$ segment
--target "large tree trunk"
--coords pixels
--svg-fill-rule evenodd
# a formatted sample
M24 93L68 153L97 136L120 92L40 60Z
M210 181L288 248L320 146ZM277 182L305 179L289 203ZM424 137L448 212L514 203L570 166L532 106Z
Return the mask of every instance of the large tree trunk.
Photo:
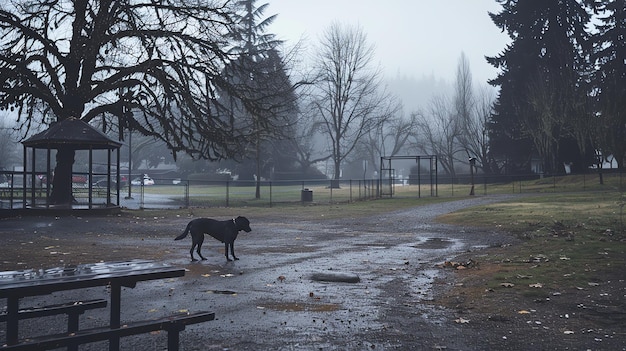
M53 184L52 192L50 198L50 203L56 205L64 205L71 206L74 199L72 193L72 171L74 160L75 150L71 148L66 147L64 148L58 148L56 156L56 164L54 172Z
M334 176L332 180L331 181L331 188L337 189L341 187L340 186L339 182L341 177L341 161L339 158L335 158L334 163Z

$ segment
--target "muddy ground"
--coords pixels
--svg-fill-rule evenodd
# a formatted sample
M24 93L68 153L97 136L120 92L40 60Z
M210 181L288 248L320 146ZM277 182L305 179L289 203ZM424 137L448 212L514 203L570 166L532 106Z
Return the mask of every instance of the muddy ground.
M624 276L602 277L607 284L599 288L554 293L550 299L498 294L476 300L464 295L463 286L482 283L489 272L475 265L462 273L438 266L445 261L478 262L492 252L517 243L517 239L506 233L437 224L434 217L466 206L501 201L502 197L480 197L475 199L423 206L374 217L337 220L255 216L254 209L233 209L232 216L243 215L250 219L253 232L240 234L235 246L239 261L227 262L223 254L223 244L207 237L203 251L208 260L191 263L189 257L190 237L180 241L173 240L184 228L191 217L166 216L138 218L129 213L108 217L29 217L0 220L1 270L37 268L127 259L152 259L187 268L186 277L164 281L144 282L122 292L122 321L150 319L180 311L215 311L217 320L188 327L181 335L181 350L579 350L624 350L626 343ZM94 288L27 299L21 305L43 305L75 299L108 298L107 288ZM122 350L166 350L166 334L156 333L121 339ZM48 317L38 321L26 321L20 324L22 336L62 331L65 321L60 317ZM107 324L108 310L87 311L80 321L83 327ZM323 281L312 279L328 275L335 277L359 278L359 282ZM104 350L107 343L84 345L80 350ZM0 340L5 340L5 324L0 322Z

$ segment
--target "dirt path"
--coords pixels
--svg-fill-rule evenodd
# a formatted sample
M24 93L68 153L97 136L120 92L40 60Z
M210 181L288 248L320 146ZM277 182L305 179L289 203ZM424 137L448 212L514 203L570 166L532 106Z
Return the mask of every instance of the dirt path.
M286 218L256 218L252 209L232 214L246 216L251 220L253 232L240 235L235 247L239 261L227 263L223 255L223 244L213 240L206 240L204 251L207 261L190 263L189 256L190 239L175 242L172 238L181 232L189 218L163 218L141 219L124 216L104 218L29 218L1 221L0 242L11 251L0 261L0 269L5 270L20 267L41 267L107 260L139 258L155 259L186 268L188 272L184 278L167 281L141 283L137 288L123 290L123 318L130 320L160 316L181 310L197 311L208 310L216 312L217 321L189 327L182 335L181 350L419 350L426 349L471 350L497 349L526 350L579 349L575 339L565 344L548 334L535 329L536 325L520 326L507 321L489 324L475 323L459 323L460 318L472 319L470 311L462 315L433 303L435 296L456 284L449 272L435 266L460 254L479 255L488 248L514 243L515 239L508 234L442 225L434 222L435 216L467 206L500 201L503 197L480 197L473 199L419 207L374 217L339 220L311 221ZM123 349L160 350L165 343L165 334L123 338ZM79 292L57 294L45 300L75 298L108 298L106 289L87 289ZM108 318L106 311L89 311L82 323L98 325ZM314 280L321 275L339 278L360 278L356 283ZM592 349L605 349L619 344L606 342ZM84 350L101 350L104 344L94 344ZM51 318L47 326L52 330L57 322ZM4 338L4 326L0 323L0 339ZM34 304L41 303L44 298L32 299ZM24 328L37 328L26 322Z

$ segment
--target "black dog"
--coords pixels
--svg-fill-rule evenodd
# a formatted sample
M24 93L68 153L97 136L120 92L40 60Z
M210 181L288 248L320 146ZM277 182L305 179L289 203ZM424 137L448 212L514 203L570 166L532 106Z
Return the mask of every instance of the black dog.
M194 249L197 245L197 253L203 261L207 259L201 255L201 247L203 243L205 233L222 242L225 244L225 255L228 261L232 261L229 257L229 246L233 259L238 260L234 252L234 242L237 237L239 231L251 232L249 219L240 216L231 220L220 221L207 218L200 218L190 221L185 230L182 234L175 238L175 240L180 240L186 237L189 232L191 232L192 240L192 245L190 252L192 261L196 261L193 254Z

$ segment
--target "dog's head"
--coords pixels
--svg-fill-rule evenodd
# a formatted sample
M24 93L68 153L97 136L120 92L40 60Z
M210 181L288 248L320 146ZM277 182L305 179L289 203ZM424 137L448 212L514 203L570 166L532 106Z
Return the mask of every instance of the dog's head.
M242 216L238 216L238 217L234 219L234 221L236 225L237 230L240 231L242 230L246 232L250 232L251 231L250 224L249 220L246 218Z

